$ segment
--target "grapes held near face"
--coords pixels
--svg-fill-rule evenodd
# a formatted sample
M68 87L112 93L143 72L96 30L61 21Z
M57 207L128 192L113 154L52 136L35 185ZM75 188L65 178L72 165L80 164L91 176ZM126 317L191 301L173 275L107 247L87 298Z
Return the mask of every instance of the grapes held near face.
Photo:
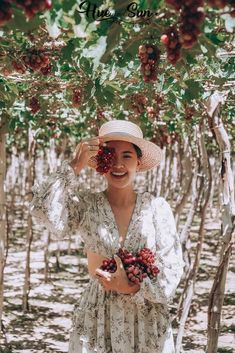
M97 164L96 171L100 173L100 174L104 174L108 172L110 169L112 167L115 154L115 150L116 149L105 146L100 146L100 148L96 156L95 157Z

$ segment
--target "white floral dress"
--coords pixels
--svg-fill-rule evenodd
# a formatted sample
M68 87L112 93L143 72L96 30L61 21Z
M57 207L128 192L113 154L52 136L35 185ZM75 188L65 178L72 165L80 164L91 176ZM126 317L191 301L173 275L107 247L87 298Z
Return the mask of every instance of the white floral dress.
M141 288L137 293L128 295L118 293L114 291L105 292L97 279L92 277L75 305L69 343L69 353L175 353L171 322L168 306L174 295L183 273L184 263L182 256L182 249L176 229L173 213L167 201L162 197L154 197L148 192L138 193L135 206L124 243L124 247L133 253L146 246L156 253L156 263L160 270L157 278L150 280L148 276L141 283ZM34 196L30 204L30 212L44 225L52 232L61 237L68 233L77 234L83 239L86 248L106 257L112 257L120 248L118 231L113 212L104 192L92 193L88 191L84 192L78 192L78 179L68 161L64 160L57 172L53 173L40 185L35 185L32 189Z

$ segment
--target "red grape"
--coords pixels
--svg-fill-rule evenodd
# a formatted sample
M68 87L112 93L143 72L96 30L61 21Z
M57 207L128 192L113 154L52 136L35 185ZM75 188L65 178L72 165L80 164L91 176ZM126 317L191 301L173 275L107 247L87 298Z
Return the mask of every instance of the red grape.
M73 89L72 103L73 107L79 107L81 106L82 98L82 93L80 89L78 88L77 88Z
M141 64L141 72L143 73L145 82L152 82L157 80L157 78L156 65L160 58L160 51L156 46L152 45L140 45L138 51L138 56L140 60Z
M40 50L32 49L23 57L24 63L26 66L34 71L40 71L48 66L50 63L49 57L41 51Z
M117 254L120 258L122 262L128 278L132 283L138 284L142 282L144 278L148 276L152 279L158 275L159 271L158 267L154 264L155 262L155 257L153 253L150 249L146 248L141 249L135 256L130 252L126 249L120 248ZM117 268L116 261L112 258L103 260L103 264L100 268L105 271L112 272L116 272Z
M14 62L13 60L12 65L17 72L23 74L25 73L26 69L25 65L23 63L15 61Z
M30 99L29 106L33 114L34 112L34 114L41 110L40 104L37 98L35 97L33 97Z
M13 13L10 5L8 1L6 0L5 2L4 0L0 2L0 26L2 26L6 24L12 17Z
M97 163L97 166L96 171L102 174L107 173L111 167L112 166L115 152L115 150L114 148L110 148L106 146L100 146L100 148L95 158Z
M15 0L16 4L24 10L25 14L28 18L32 18L33 17L39 12L42 12L52 8L52 1L50 0Z

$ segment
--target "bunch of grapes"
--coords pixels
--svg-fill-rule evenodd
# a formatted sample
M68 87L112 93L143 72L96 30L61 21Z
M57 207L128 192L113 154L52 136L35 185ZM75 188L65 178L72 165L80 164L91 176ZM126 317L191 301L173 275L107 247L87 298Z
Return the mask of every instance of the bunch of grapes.
M1 0L0 3L0 26L2 26L6 24L12 17L13 13L12 11L11 4L13 2L17 5L24 10L26 16L30 19L34 17L38 12L42 12L51 9L52 5L52 1L50 0Z
M198 37L201 33L200 26L201 24L204 20L205 16L203 10L202 12L202 7L204 4L204 0L187 0L182 8L180 18L180 28L179 26L180 41L183 48L190 48L197 42L198 38Z
M0 2L0 26L2 26L6 23L11 19L13 14L10 4L8 0L4 0Z
M140 45L138 51L138 58L140 59L141 65L141 72L143 73L145 82L151 82L156 81L157 77L156 65L160 58L160 51L156 46L152 45Z
M161 42L166 45L167 49L167 57L168 61L174 64L180 59L181 55L181 48L191 48L197 41L198 37L201 33L200 26L204 20L205 16L203 10L204 0L166 0L166 4L173 6L176 11L180 11L179 25L179 29L174 26L169 27L161 37Z
M20 62L14 61L13 60L12 65L16 72L21 73L19 74L24 74L26 70L26 68L24 64Z
M82 93L80 89L79 88L75 88L74 90L73 88L72 103L73 107L80 107L82 100Z
M135 93L129 96L129 98L131 107L135 113L139 115L140 114L144 112L145 112L145 106L148 102L148 97L143 93Z
M32 49L27 55L23 57L24 62L27 67L32 69L34 71L40 71L48 66L50 62L49 57L42 52L38 50Z
M95 158L96 159L97 165L96 171L102 174L107 173L111 167L112 166L115 153L115 149L114 148L110 148L106 146L100 146L98 153Z
M104 260L103 259L102 265L100 267L101 270L106 271L112 273L116 272L117 268L116 262L114 258L108 258Z
M157 112L153 106L148 106L146 109L148 118L151 120L155 120L153 119L156 118L157 114Z
M184 110L185 108L185 113L184 117L186 121L190 121L190 123L192 119L196 112L196 110L193 106L189 106L186 104L185 103Z
M96 109L97 120L102 121L104 118L105 120L105 115L104 111L102 107L98 106Z
M167 145L173 144L179 140L179 135L178 133L174 131L170 133L169 132L166 126L160 126L162 127L158 127L150 141L158 145L162 148Z
M139 265L141 270L144 273L142 274L147 274L151 279L157 276L157 275L160 271L158 267L154 265L155 261L155 257L153 253L149 248L145 247L138 252L136 256L136 260Z
M130 252L126 249L120 248L117 254L120 258L122 260L123 266L127 274L128 279L133 283L138 284L142 282L145 277L149 276L152 280L152 278L156 277L159 272L160 272L157 266L154 265L155 260L154 255L150 249L146 248L141 249L135 256ZM110 273L116 272L117 266L115 261L112 257L111 259L107 259L103 260L103 264L100 268L105 271L112 272Z
M177 63L181 56L181 45L178 31L176 27L175 26L172 26L168 27L161 37L161 42L166 46L167 50L167 60L173 65Z
M29 102L29 106L33 114L37 113L41 109L39 101L36 97L32 97Z
M50 0L15 0L16 4L24 10L26 16L30 19L35 16L38 12L42 12L51 9L52 5L52 1Z
M46 66L41 68L40 71L44 76L46 76L50 74L52 70L52 66L53 65L49 64Z

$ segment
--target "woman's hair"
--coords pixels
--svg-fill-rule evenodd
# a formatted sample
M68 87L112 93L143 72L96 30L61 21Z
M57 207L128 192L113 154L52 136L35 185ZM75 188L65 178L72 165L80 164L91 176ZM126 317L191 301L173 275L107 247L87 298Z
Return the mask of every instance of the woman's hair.
M142 152L140 148L136 145L133 143L132 142L133 147L134 147L137 154L137 157L140 158L142 157Z
M133 143L132 144L136 152L137 156L137 158L141 158L142 156L142 152L140 148L136 145ZM108 142L113 141L111 140L109 141L105 141Z

